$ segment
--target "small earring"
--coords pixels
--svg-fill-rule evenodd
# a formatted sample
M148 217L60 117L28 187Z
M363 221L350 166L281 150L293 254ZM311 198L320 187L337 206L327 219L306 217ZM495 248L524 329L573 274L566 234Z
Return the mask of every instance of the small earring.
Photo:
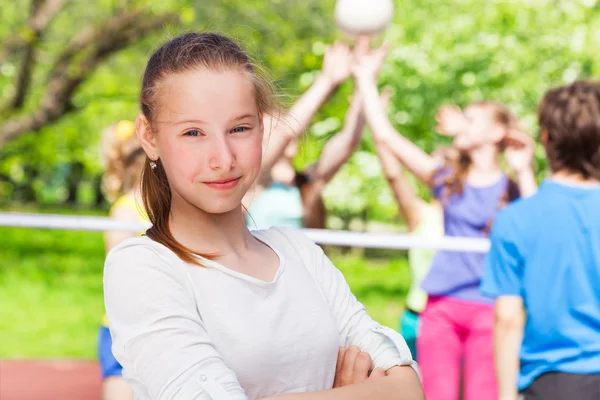
M156 169L157 165L155 161L153 160L152 159L149 163L150 166L152 170Z

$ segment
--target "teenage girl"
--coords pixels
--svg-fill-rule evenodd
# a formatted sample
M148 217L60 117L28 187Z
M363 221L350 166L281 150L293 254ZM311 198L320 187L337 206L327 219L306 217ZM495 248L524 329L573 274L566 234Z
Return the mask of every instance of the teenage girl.
M240 46L222 35L211 33L187 33L164 44L150 58L144 75L141 93L142 112L136 119L136 130L147 157L142 177L142 197L152 225L145 236L127 239L111 251L106 260L104 280L105 302L115 355L124 368L124 376L138 399L348 399L423 399L420 383L406 343L398 333L373 321L352 294L346 282L321 249L297 231L273 228L251 232L244 223L242 200L259 175L262 159L263 115L276 113L272 86L260 74ZM366 355L372 373L360 381L346 379ZM338 362L339 348L349 348L341 357L345 362ZM336 380L336 365L340 365L340 379Z

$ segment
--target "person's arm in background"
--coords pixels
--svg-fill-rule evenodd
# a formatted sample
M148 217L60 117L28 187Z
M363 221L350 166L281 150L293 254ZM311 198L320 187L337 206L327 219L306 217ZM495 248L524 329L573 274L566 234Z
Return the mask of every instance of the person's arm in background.
M362 134L365 124L364 116L362 112L362 103L357 94L355 94L346 113L343 126L341 130L327 141L319 157L318 161L314 164L305 172L307 176L308 181L302 189L302 195L305 220L312 221L322 218L315 218L323 213L322 194L326 186L340 169L348 160L359 145ZM310 223L306 226L311 227Z
M524 198L531 196L537 191L537 184L532 166L535 149L535 141L525 133L518 130L512 130L507 134L506 141L505 158L509 166L516 178L519 188L520 196Z
M407 224L409 232L414 232L420 221L420 208L422 201L404 174L398 161L394 155L382 141L374 141L375 149L379 159L382 170L387 181L398 204L399 209ZM390 90L384 90L381 95L381 101L384 107L387 108L391 94Z
M268 171L273 164L280 158L289 142L294 138L300 139L306 130L316 113L330 95L350 74L351 59L352 55L348 46L340 41L326 48L321 72L308 90L300 97L286 114L282 116L265 116L264 133L266 146L264 150L262 166L263 171Z
M379 100L379 93L377 87L377 74L388 51L387 47L381 47L362 56L353 71L363 102L366 119L376 142L380 142L387 147L394 156L420 180L429 186L433 186L433 178L437 168L435 160L419 147L396 131L389 120L386 111Z
M501 296L496 299L495 306L494 347L495 361L498 379L499 395L499 400L518 400L517 382L516 382L520 367L519 354L522 341L525 321L525 315L522 298L518 296Z
M491 247L486 257L486 261L482 278L481 290L484 295L496 298L495 311L494 341L495 363L498 380L499 400L517 400L518 396L517 379L520 366L520 349L523 336L526 315L522 298L523 290L522 280L525 264L518 240L524 235L517 229L517 215L509 213L510 208L501 211L495 221L490 234Z
M345 116L343 128L336 134L327 141L315 166L314 180L322 186L326 185L347 161L360 143L361 138L365 123L364 115L362 111L362 102L356 92Z

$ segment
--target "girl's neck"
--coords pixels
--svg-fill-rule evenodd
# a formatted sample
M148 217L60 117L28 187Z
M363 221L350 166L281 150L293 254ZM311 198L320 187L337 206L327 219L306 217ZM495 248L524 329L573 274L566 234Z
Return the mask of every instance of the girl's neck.
M474 186L487 186L498 181L503 174L502 168L500 168L498 151L496 146L484 146L470 152L469 154L471 162L467 179L470 184Z
M211 214L197 208L174 193L172 200L169 227L174 238L180 243L191 250L204 254L217 253L221 255L242 253L250 247L255 239L246 226L244 221L241 204L231 211L220 214Z

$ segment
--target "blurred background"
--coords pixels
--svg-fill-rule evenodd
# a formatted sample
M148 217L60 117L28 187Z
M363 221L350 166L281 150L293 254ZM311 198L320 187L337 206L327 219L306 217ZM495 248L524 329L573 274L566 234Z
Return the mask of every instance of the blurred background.
M309 87L320 68L325 45L336 39L352 41L337 30L333 18L334 0L165 0L155 1L133 0L0 0L0 211L106 216L110 207L101 189L102 168L100 146L101 130L119 120L132 120L139 111L138 98L142 71L152 48L167 38L187 30L217 30L237 37L270 72L288 104ZM600 0L396 0L393 23L378 40L394 44L381 75L380 84L393 90L389 113L396 127L428 152L446 140L434 132L434 114L440 105L450 103L462 106L475 100L492 99L504 103L517 113L532 136L538 136L534 110L544 90L579 78L600 77ZM39 358L95 359L97 329L103 312L102 271L105 254L102 233L0 227L0 359ZM365 135L359 149L326 190L327 228L377 232L404 232L405 228L377 160L369 135ZM397 329L410 276L405 253L400 251L329 247L327 253L346 276L355 294L375 320ZM354 83L348 79L318 113L294 163L300 168L316 160L326 140L341 128ZM546 170L538 147L536 167L540 179Z

